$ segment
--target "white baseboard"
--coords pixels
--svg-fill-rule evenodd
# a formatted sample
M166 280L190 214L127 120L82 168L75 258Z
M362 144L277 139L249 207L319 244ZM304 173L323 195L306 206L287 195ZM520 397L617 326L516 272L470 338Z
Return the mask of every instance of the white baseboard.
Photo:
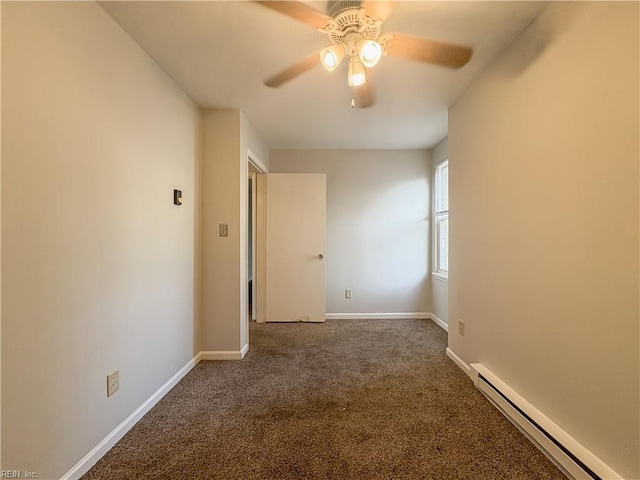
M241 360L245 356L248 351L249 347L247 343L241 350L237 351L202 351L199 355L201 360Z
M469 365L467 364L459 357L449 348L447 346L446 351L446 353L449 358L460 368L469 376L471 376L471 370Z
M432 313L429 313L429 315L430 319L448 333L448 324L444 321Z
M427 312L404 312L402 313L326 313L324 317L328 320L337 320L360 319L429 319L431 315Z
M111 432L96 446L83 457L80 461L61 477L61 480L66 480L77 479L84 475L92 467L154 406L167 394L200 360L200 353L192 359L155 392Z

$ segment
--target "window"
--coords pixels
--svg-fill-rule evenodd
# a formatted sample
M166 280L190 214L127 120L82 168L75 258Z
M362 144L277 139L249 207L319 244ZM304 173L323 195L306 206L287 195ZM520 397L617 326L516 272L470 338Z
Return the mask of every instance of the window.
M449 268L448 264L449 256L449 189L448 160L445 160L435 166L434 195L434 228L435 232L434 237L434 273L439 276L447 277Z

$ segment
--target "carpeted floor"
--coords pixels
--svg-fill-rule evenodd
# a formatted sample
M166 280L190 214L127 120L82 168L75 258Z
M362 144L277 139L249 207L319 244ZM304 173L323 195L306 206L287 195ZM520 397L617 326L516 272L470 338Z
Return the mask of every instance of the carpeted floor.
M201 362L86 474L82 479L341 479L509 479L565 479L561 472L475 389L466 375L445 356L446 333L429 320L332 320L322 324L251 324L249 352L243 361Z

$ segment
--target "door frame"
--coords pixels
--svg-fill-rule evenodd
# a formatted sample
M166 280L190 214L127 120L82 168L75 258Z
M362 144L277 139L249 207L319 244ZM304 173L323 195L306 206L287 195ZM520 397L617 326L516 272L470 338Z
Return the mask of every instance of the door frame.
M248 178L253 175L252 188L252 247L252 295L250 300L252 305L252 318L247 321L254 319L259 323L264 323L266 319L266 294L265 290L266 268L265 256L266 252L265 234L266 230L266 188L265 175L268 171L266 165L260 161L257 155L247 147L247 166ZM248 298L248 282L245 283L246 294L244 298ZM250 172L252 166L257 172ZM247 204L247 219L249 206ZM246 310L248 305L243 306Z
M247 263L251 267L252 277L250 280L252 284L251 294L248 302L251 307L251 315L249 316L249 320L256 320L257 316L257 307L255 287L257 274L256 269L256 202L256 187L257 173L252 170L250 165L248 175L250 197L251 200L248 206L251 213L249 220L251 224L251 236L249 250L251 261Z

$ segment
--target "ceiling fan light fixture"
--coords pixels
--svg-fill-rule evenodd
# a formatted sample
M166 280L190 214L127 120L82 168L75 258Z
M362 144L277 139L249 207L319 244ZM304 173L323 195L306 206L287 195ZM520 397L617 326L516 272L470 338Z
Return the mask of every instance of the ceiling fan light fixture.
M324 69L330 72L334 71L341 63L345 55L345 49L344 45L332 45L325 48L320 51L320 62Z
M357 56L352 56L349 61L348 80L348 86L353 87L357 87L363 85L367 82L365 68L363 64Z
M377 42L371 39L363 39L356 43L356 51L363 65L368 68L374 67L381 59L383 51L382 46Z

